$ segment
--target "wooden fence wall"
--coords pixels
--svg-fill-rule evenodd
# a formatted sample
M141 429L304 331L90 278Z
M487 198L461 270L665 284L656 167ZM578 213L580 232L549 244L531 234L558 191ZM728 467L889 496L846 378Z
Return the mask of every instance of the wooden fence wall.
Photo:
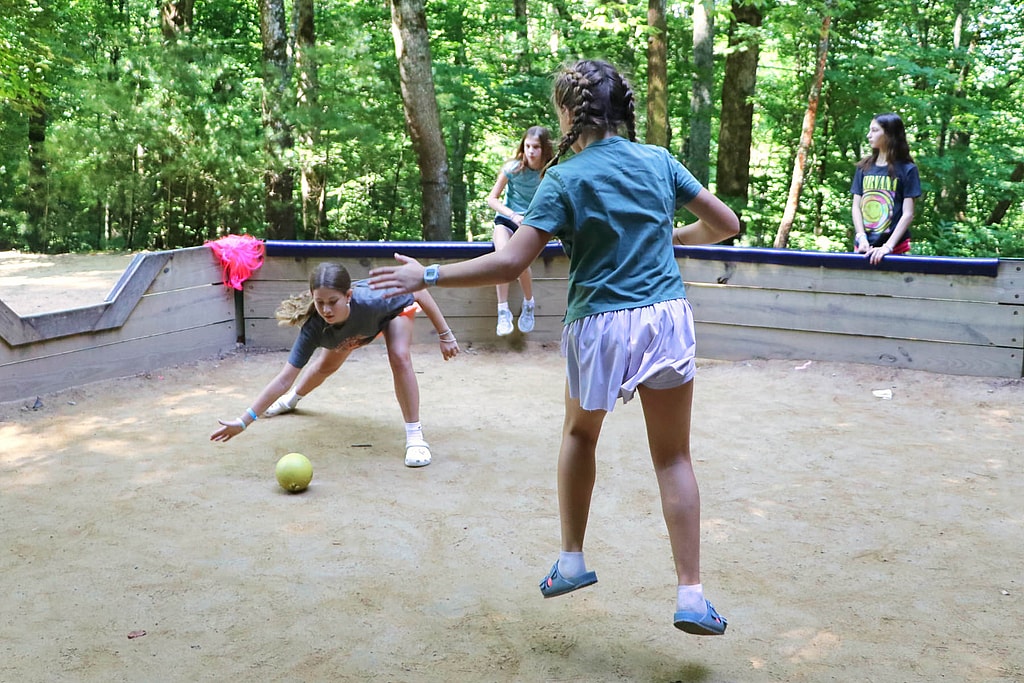
M805 359L855 362L952 374L1019 378L1024 376L1024 260L888 257L876 268L857 255L723 247L677 247L677 256L697 322L698 356L713 359ZM266 262L238 293L222 285L222 269L211 249L203 247L137 255L102 305L21 318L0 301L0 401L19 400L101 379L127 376L230 352L238 348L289 349L296 330L277 326L273 312L282 299L305 290L308 273L321 260L341 261L357 280L378 264L391 263L396 250L427 262L445 263L487 253L490 243L325 243L268 241ZM433 289L433 294L464 347L519 348L524 338L517 332L505 339L494 336L496 291L489 287L472 289ZM533 267L538 324L529 341L557 343L566 296L567 259L553 243ZM417 342L435 341L434 331L424 316L417 317ZM517 315L521 292L513 283L509 302Z
M103 304L22 317L0 302L0 401L23 399L99 380L134 375L231 351L236 347L237 329L234 291L223 286L221 269L210 248L194 248L136 255Z

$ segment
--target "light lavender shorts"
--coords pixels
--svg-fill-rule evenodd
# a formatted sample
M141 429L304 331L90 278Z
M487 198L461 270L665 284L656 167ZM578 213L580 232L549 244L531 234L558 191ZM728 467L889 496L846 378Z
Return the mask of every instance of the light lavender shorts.
M692 381L695 371L695 337L692 311L686 299L675 299L643 307L597 314L572 322L563 329L560 351L567 361L566 367L569 395L579 401L583 409L612 411L619 396L625 403L633 398L637 386L642 385L654 389L670 389Z

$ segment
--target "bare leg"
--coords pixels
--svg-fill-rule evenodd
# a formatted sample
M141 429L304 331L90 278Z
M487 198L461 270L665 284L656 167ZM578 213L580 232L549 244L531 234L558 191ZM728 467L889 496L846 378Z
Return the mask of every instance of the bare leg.
M334 350L320 349L312 361L305 370L294 387L295 392L301 396L305 396L318 387L330 376L338 370L351 353L351 349L341 350Z
M529 300L533 298L532 283L532 270L529 266L518 278L523 294L525 300ZM506 287L506 301L507 299L507 285Z
M384 336L393 377L395 392L405 423L419 422L420 397L418 385L411 357L411 346L414 322L410 317L398 316L389 322L384 331Z
M582 552L596 476L595 456L597 443L606 412L602 410L592 411L583 410L578 400L570 397L566 386L565 395L565 414L558 466L558 493L561 524L561 550L568 552Z
M692 465L689 440L690 434L693 381L678 387L665 390L655 390L640 386L638 390L643 407L651 456L661 495L663 513L667 527L679 585L700 584L700 499L698 486Z
M492 238L495 251L502 249L508 244L511 236L511 231L506 227L499 225L494 225ZM497 300L498 304L506 303L508 299L509 283L496 284Z

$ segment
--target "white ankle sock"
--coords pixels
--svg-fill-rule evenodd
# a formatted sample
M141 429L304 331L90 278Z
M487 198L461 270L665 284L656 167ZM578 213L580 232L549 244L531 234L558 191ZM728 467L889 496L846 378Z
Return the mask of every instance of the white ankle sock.
M703 593L702 584L697 584L693 585L679 585L677 591L677 611L688 611L703 614L706 612L706 602Z
M558 570L561 575L566 578L574 578L587 572L583 552L571 552L561 551L559 555L558 566Z
M528 299L523 298L523 305L524 307L529 306L533 306L535 302L533 298Z
M412 423L405 423L406 439L406 447L416 445L426 445L426 443L423 435L421 422L417 421Z
M297 394L294 390L290 390L283 396L279 399L290 408L295 408L297 404L304 396Z
M502 302L497 304L497 310L500 312L504 310L505 311L510 311L510 309L507 300L506 302Z

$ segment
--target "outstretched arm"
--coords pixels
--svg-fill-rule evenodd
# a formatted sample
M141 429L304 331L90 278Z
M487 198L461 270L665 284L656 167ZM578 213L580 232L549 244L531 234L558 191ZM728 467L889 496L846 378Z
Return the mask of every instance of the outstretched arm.
M550 238L549 232L523 225L511 238L505 248L468 260L444 265L440 268L437 286L450 287L470 287L501 284L516 279L540 255ZM424 268L417 260L397 253L395 257L402 265L376 268L370 271L369 281L371 288L389 290L389 294L419 291L426 286L423 280Z
M278 398L288 390L300 373L300 369L287 362L278 375L263 388L246 412L238 419L229 421L217 420L221 426L209 436L211 441L225 442L241 433L250 424L256 419L252 415L259 416Z
M707 189L702 189L696 197L684 206L697 217L697 221L673 230L673 242L680 245L713 244L738 234L739 230L739 221L735 213Z
M460 350L454 333L448 325L439 306L426 289L414 293L415 299L429 319L437 332L442 355L445 361L457 355Z

